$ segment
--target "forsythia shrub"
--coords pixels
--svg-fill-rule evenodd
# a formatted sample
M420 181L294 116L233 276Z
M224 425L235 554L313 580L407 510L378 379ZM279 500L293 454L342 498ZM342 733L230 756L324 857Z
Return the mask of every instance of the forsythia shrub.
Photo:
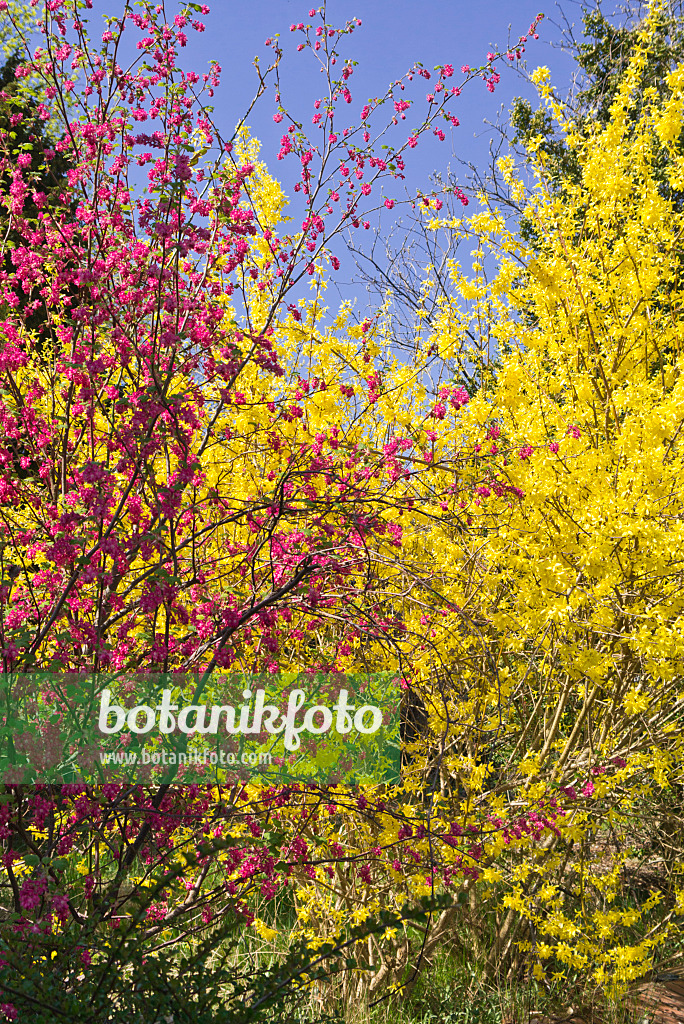
M481 388L465 409L461 429L482 429L490 456L503 457L507 475L522 497L493 526L482 518L498 488L493 474L466 508L472 548L471 574L435 577L439 597L429 621L431 642L411 666L426 709L429 736L422 747L420 786L433 782L436 806L457 796L463 813L478 822L477 846L469 854L483 892L506 911L489 962L528 959L537 978L558 981L580 976L615 993L650 967L680 932L684 901L682 832L684 613L682 570L684 437L682 241L684 65L670 73L663 103L653 89L639 95L640 76L653 42L654 8L611 109L610 123L578 132L554 98L544 68L533 76L582 168L580 179L552 189L545 176L545 161L532 140L528 159L535 183L527 190L508 157L501 166L535 236L531 246L509 231L492 200L468 224L452 226L476 241L473 279L452 266L453 296L443 299L432 342L448 348L458 330L474 332L480 353L494 342L499 362L481 366ZM420 540L425 554L439 552L439 567L463 566L463 536L435 526ZM542 833L542 804L555 810L551 832ZM633 874L638 860L652 864L646 881ZM496 261L496 273L486 276L486 260ZM663 167L669 187L663 197Z

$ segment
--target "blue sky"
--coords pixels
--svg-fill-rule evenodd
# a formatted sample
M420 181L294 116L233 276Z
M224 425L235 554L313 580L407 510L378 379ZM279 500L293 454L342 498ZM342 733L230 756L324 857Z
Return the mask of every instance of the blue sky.
M539 11L547 15L538 30L539 39L528 43L525 55L530 70L541 64L551 67L552 79L565 94L574 65L558 48L558 8L540 6L540 0L491 0L486 4L469 0L328 0L326 20L337 27L355 16L363 23L344 43L341 52L359 62L350 83L354 103L349 107L350 125L368 98L381 94L417 60L428 70L450 62L456 70L453 82L461 81L460 66L484 64L487 52L503 49L525 32ZM301 0L261 0L255 3L209 0L211 13L203 19L207 30L199 35L192 31L184 58L198 70L214 58L223 68L222 84L215 96L215 121L227 137L253 97L257 79L250 62L258 55L263 68L271 52L264 44L266 39L279 32L284 54L281 70L283 104L310 129L314 98L321 93L321 77L310 51L295 52L302 35L288 31L292 22L316 23L307 12L317 4ZM533 89L515 69L503 61L501 81L492 95L480 79L469 83L453 107L461 123L443 143L429 136L407 158L406 185L413 195L416 188L429 189L429 175L436 170L445 175L450 168L466 186L466 170L459 165L459 157L484 169L495 130L484 122L495 122L503 109L504 115L516 95L536 97ZM247 121L252 131L263 142L262 157L289 194L287 161L278 162L276 156L285 124L273 124L274 103L272 93L262 99ZM421 81L414 95L423 101L428 84ZM571 3L567 6L580 18L580 7Z
M359 62L350 84L355 102L349 107L350 124L368 98L381 94L417 60L431 71L435 65L451 63L456 71L453 82L460 81L460 66L484 64L487 52L504 48L526 31L538 12L545 13L538 40L529 42L525 56L530 69L542 63L551 68L553 80L564 94L569 83L573 64L553 43L558 43L558 8L553 0L545 6L542 0L421 0L327 0L327 21L337 26L356 16L364 23L345 42L341 52ZM310 51L295 52L300 36L288 32L291 22L312 22L308 10L321 5L313 0L209 0L210 14L201 18L207 27L202 35L190 30L186 49L180 52L184 67L202 72L214 58L223 68L222 84L215 96L215 119L224 136L229 136L253 97L257 79L251 63L256 55L266 66L272 52L264 45L265 39L278 33L285 53L281 67L284 102L305 126L311 126L312 105L323 84ZM485 166L490 140L497 134L483 122L496 121L502 107L507 110L516 94L534 98L534 91L505 60L498 65L503 77L492 95L481 80L470 82L453 108L461 123L442 144L432 138L412 152L406 178L413 188L426 186L429 173L458 167L458 158ZM264 144L262 155L275 175L284 168L275 160L284 125L273 124L273 93L262 99L247 123ZM95 41L101 15L116 15L124 0L96 0L89 18ZM581 8L577 0L569 0L563 7L580 22ZM166 0L167 15L170 19L182 7L181 0ZM414 95L423 100L428 84L421 82Z
M557 8L540 6L540 0L491 0L486 4L467 0L327 0L326 22L339 27L350 18L360 18L363 24L341 44L341 55L359 62L349 83L354 100L348 109L348 124L358 123L360 109L370 97L379 96L416 61L431 71L436 65L453 64L453 83L462 83L461 65L483 65L489 51L502 50L525 33L539 11L546 15L538 30L539 40L529 40L525 56L530 70L541 64L551 67L552 79L563 95L568 87L574 65L558 48ZM281 65L282 102L316 139L311 121L315 97L323 95L323 82L311 51L295 52L302 35L288 31L292 22L319 23L308 15L317 0L239 0L208 0L209 14L201 18L207 28L201 34L189 30L187 47L180 52L184 68L201 72L215 59L222 66L222 83L214 97L214 119L224 137L230 137L254 95L257 78L251 63L257 55L265 68L272 53L264 41L278 33L285 54ZM398 200L404 187L414 196L416 189L430 190L430 173L455 171L463 188L467 186L467 172L458 162L463 159L485 169L491 140L498 138L495 130L484 122L494 122L507 111L515 95L535 98L535 93L515 67L502 60L497 65L503 77L492 95L480 79L469 82L452 108L461 122L442 142L428 135L406 157L406 180L395 193ZM276 160L281 137L288 124L274 124L275 100L271 90L251 113L246 123L263 144L261 155L289 197L300 168L298 160ZM124 0L95 0L90 19L94 41L99 36L98 23L103 14L116 15ZM340 251L343 262L342 272L335 275L341 297L355 297L351 266ZM417 79L411 86L417 109L424 108L428 83ZM169 20L181 7L180 0L165 0ZM390 215L383 209L382 232L388 231L399 208ZM395 130L406 141L413 114ZM580 19L581 7L571 0L566 7ZM359 232L365 245L372 241L372 232Z
M354 100L351 115L370 97L383 93L389 82L401 76L414 61L421 61L427 69L450 62L458 70L464 64L475 66L485 61L487 51L505 47L510 39L517 40L540 10L556 21L556 6L540 7L540 0L490 0L486 4L471 0L329 0L326 20L337 25L355 16L363 23L347 41L346 54L359 62L351 83ZM285 52L283 64L283 99L308 124L320 78L309 52L295 53L298 37L288 31L291 22L310 22L307 0L259 0L253 3L213 0L203 35L191 34L186 56L197 69L213 58L223 67L223 83L216 95L216 120L227 135L245 110L253 94L256 78L251 62L258 54L263 65L270 53L263 41L278 32ZM514 95L534 96L532 90L512 68L507 67L494 94L490 94L482 81L471 82L455 107L461 124L445 142L421 146L412 154L411 177L416 184L436 169L456 168L459 157L483 166L493 132L483 122L495 120L502 105L507 109ZM526 57L531 68L543 63L551 68L553 77L563 92L569 83L572 64L551 42L558 40L559 31L546 19L539 28L539 40L528 43ZM249 125L264 143L263 155L275 173L275 155L282 129L272 123L273 103L271 96L250 116Z

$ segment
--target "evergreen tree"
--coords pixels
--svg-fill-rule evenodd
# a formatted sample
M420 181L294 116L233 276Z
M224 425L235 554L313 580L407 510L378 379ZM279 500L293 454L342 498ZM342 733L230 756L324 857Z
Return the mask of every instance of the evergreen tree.
M600 0L594 6L583 6L584 41L568 40L569 47L580 73L580 88L566 99L565 106L577 129L584 135L593 123L605 126L611 118L611 108L634 54L644 22L644 4L629 2L619 23L615 24L601 10ZM645 103L656 97L662 104L669 95L667 76L684 58L684 25L682 0L671 0L654 14L656 33L643 70L630 115L632 126L637 124ZM542 139L539 149L545 156L545 171L551 188L561 191L565 181L578 182L580 167L576 150L570 149L547 107L541 106L535 109L529 100L516 98L511 109L510 121L515 133L513 143L528 147L533 139ZM664 148L658 156L656 168L663 197L674 199L680 209L684 199L680 191L674 192L664 172L671 158ZM523 237L530 235L530 226L522 220ZM684 145L684 137L680 137L679 146Z

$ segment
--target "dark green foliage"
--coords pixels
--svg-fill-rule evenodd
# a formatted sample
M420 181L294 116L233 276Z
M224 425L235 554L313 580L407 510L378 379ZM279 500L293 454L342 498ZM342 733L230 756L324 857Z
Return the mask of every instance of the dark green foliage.
M291 944L286 953L269 963L263 956L256 961L238 954L246 923L240 913L222 914L207 928L200 923L186 930L187 940L170 948L161 937L146 940L147 914L159 892L159 886L137 888L132 902L136 909L124 928L112 929L92 918L79 925L69 921L64 931L51 935L49 929L20 935L14 931L20 915L15 914L0 925L0 1003L13 1005L21 1019L36 1024L54 1024L62 1020L71 1024L113 1024L125 1019L130 1024L274 1024L315 1019L297 1012L308 1005L308 990L312 982L324 980L357 966L352 954L355 945L372 935L409 923L416 928L424 927L432 912L443 910L451 901L444 895L422 899L420 906L404 907L400 914L384 911L347 930L345 936L311 950L304 940Z
M611 109L638 41L639 32L643 27L643 18L632 15L614 25L598 7L583 9L584 41L571 47L575 61L582 73L581 88L568 100L568 110L576 125L587 132L593 124L606 125L610 121ZM543 140L540 149L546 156L545 170L551 188L562 192L564 181L577 181L580 172L576 154L568 149L544 107L534 109L528 100L517 98L511 107L511 124L516 132L512 143L526 145L532 138L541 136ZM677 0L657 16L656 30L644 69L635 103L631 108L630 115L634 123L640 118L645 91L654 89L662 101L669 95L665 77L684 59L684 26L681 1ZM659 156L663 196L674 200L680 209L684 197L679 194L674 195L665 177L668 156L664 153ZM532 225L523 225L523 235L533 239Z
M585 74L588 84L577 96L577 109L582 120L609 123L610 107L614 100L627 67L633 55L638 33L642 23L638 21L630 26L613 26L599 10L587 10L584 15L585 37L587 41L579 45L576 60ZM664 10L658 15L657 30L640 85L640 97L647 88L655 88L662 98L666 93L665 77L684 59L684 28L681 4L673 4L670 11ZM635 121L641 114L641 103L637 102L632 115Z
M24 169L24 175L32 181L21 217L32 226L37 226L40 211L51 211L61 219L74 216L73 204L67 205L62 197L66 191L68 164L60 153L55 151L55 142L50 138L45 121L41 118L39 99L27 98L19 93L16 71L21 62L19 56L15 54L0 69L0 189L3 199L0 205L0 230L3 240L2 279L3 283L15 272L11 253L15 246L26 243L26 230L18 231L14 228L15 218L10 215L8 198L18 157L23 154L30 155L31 161ZM38 350L42 347L46 325L46 317L43 298L37 289L32 289L19 296L21 314L27 331L35 333ZM0 290L0 316L8 308L3 286ZM40 192L45 196L39 207L33 197Z

